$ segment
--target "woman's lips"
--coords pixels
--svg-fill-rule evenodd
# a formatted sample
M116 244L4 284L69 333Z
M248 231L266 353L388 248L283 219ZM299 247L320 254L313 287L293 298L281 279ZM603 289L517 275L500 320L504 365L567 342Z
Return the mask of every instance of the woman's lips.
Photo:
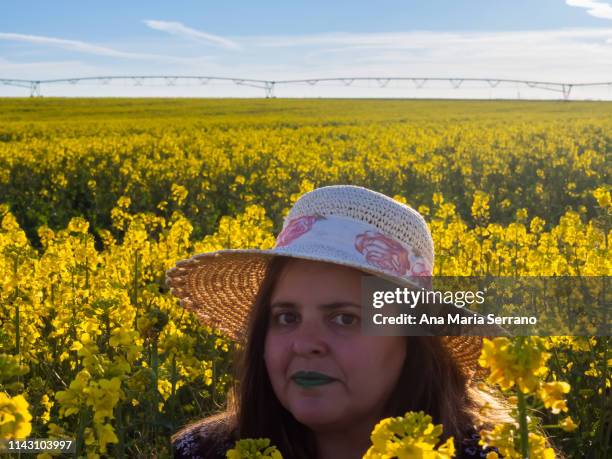
M318 372L312 371L301 371L294 373L291 378L294 382L300 386L305 388L318 386L331 383L337 380L336 379L324 374Z

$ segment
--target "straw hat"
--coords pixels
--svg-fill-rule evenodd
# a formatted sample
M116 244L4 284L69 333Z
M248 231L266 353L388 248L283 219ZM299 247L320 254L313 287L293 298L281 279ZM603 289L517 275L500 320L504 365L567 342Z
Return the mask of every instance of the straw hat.
M249 249L229 249L199 254L185 260L178 261L175 267L166 272L166 282L183 307L194 312L203 323L218 329L237 341L243 341L246 334L248 313L255 299L269 263L274 256L287 256L295 258L327 262L352 267L402 285L421 287L431 279L434 263L434 249L431 234L423 217L414 209L383 194L362 187L349 185L336 185L319 188L304 194L297 200L284 221L283 228L277 238L275 247L269 250ZM443 340L448 350L468 377L483 376L477 362L481 350L482 336L444 336Z

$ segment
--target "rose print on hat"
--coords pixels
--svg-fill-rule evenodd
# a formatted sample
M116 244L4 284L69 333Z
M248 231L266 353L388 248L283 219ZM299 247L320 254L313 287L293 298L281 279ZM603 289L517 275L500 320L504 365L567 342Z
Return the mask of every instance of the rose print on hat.
M308 216L303 216L292 219L290 221L278 236L275 247L282 247L286 246L299 237L309 231L317 220L324 219L325 217L318 215L306 215Z
M412 277L412 281L421 287L430 290L432 289L432 283L431 270L425 262L423 258L417 250L411 250L409 258L411 269L407 276Z
M431 271L427 266L423 258L417 250L412 250L409 256L409 261L411 266L411 270L410 275L413 276L431 276Z
M407 250L398 242L391 238L377 231L366 231L356 235L354 243L355 249L363 255L368 263L372 265L391 272L396 275L400 276L404 276L410 269L409 255Z

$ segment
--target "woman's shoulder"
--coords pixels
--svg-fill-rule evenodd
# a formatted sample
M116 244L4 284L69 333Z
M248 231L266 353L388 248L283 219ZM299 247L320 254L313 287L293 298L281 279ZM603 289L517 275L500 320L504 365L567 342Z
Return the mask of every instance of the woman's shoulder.
M235 429L232 418L224 413L205 418L186 427L178 432L172 437L173 453L175 459L225 459L227 450L233 448L235 441L234 439Z

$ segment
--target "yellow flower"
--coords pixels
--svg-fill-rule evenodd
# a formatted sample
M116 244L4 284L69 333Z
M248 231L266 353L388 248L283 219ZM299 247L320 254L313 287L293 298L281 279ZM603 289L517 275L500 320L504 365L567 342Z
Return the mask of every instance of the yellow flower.
M401 195L397 194L398 195L394 195L393 198L394 200L404 204L408 205L406 198Z
M25 398L21 395L10 398L5 392L0 392L0 439L22 439L27 438L31 431L32 427L30 422L32 418L28 410L28 403Z
M131 200L130 198L126 196L123 196L119 198L117 202L117 206L121 208L126 209L131 205Z
M22 376L28 373L29 369L28 366L21 364L18 356L13 356L8 354L0 354L0 384L4 380L8 380L16 376Z
M98 440L100 447L100 452L105 453L106 451L107 444L112 443L118 443L118 439L114 431L113 427L109 424L105 424L101 425L97 424L96 427L96 432Z
M548 372L546 363L551 354L545 352L545 341L541 338L534 336L530 337L515 337L511 339L504 337L498 337L491 340L484 338L479 364L483 367L491 370L488 380L493 384L499 384L502 390L511 390L515 385L524 393L532 392L537 388L541 380Z
M519 436L518 427L511 423L503 423L495 426L492 431L480 431L481 438L479 442L482 447L496 447L501 455L506 459L524 459L522 454L516 448ZM528 438L528 450L530 459L555 459L554 450L546 445L546 439L542 436L529 431Z
M88 395L87 404L93 408L94 412L94 422L103 422L105 418L113 419L113 411L115 406L118 402L122 394L120 387L121 385L121 380L116 377L109 380L107 379L101 379L95 383L91 383L87 391Z
M45 409L45 410L41 415L40 417L42 421L46 423L50 421L50 411L54 403L50 401L48 396L49 395L45 394L41 397L41 405L43 405Z
M527 219L528 213L527 209L525 208L521 208L516 211L516 217L517 221L521 222Z
M66 417L77 413L81 410L84 403L85 393L91 376L87 370L81 370L70 384L68 389L64 391L57 391L55 397L60 406L59 411L60 417Z
M571 386L566 382L558 381L554 381L542 384L538 394L544 403L546 408L550 408L553 414L557 414L563 411L567 411L568 409L563 395L569 393Z
M188 190L184 187L180 185L174 184L172 184L171 190L172 200L179 206L181 206L184 202L188 195Z
M282 455L275 446L270 445L270 440L267 438L260 438L258 439L243 439L236 442L234 447L226 452L226 459L282 459Z
M172 392L172 384L171 382L163 378L158 380L158 391L162 397L164 401L168 399L170 396Z
M602 208L606 208L612 206L611 192L604 187L599 187L593 191L593 195L597 201L598 205Z
M372 445L364 455L364 459L380 459L396 457L402 459L428 458L433 459L448 459L454 456L455 450L453 438L449 437L443 444L436 448L443 429L442 425L433 425L431 416L427 415L422 412L407 412L404 417L385 418L376 425L371 435Z
M544 228L545 224L545 221L539 217L535 216L531 221L530 226L530 231L533 233L541 233Z
M70 220L67 227L68 231L72 232L86 234L89 228L89 222L83 218L79 217L75 217Z
M546 440L543 436L530 432L528 437L529 439L529 457L535 459L555 459L554 449L546 446Z
M49 423L47 427L48 427L48 431L50 438L62 438L66 436L66 435L63 428L54 423Z
M472 216L477 219L485 221L489 220L489 203L490 199L489 195L481 191L477 191L474 195L471 210Z
M575 423L571 417L572 416L567 416L567 417L563 419L560 423L561 428L565 431L570 432L572 432L577 429L578 425L578 424Z

